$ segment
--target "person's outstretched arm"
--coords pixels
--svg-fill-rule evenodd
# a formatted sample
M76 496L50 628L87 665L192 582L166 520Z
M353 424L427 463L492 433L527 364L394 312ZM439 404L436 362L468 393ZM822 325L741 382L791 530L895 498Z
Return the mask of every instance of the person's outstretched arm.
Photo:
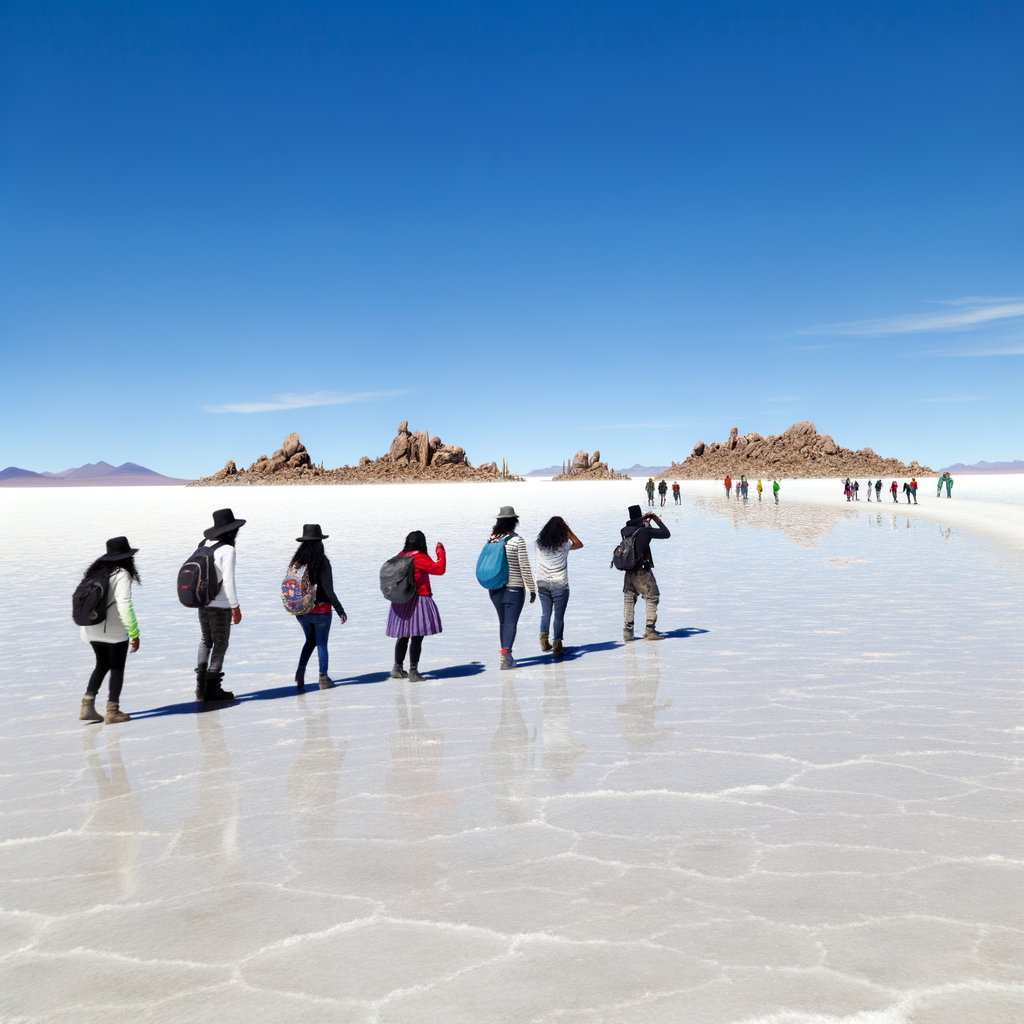
M435 549L436 561L431 559L429 555L421 552L416 552L414 556L414 564L416 568L432 575L443 575L446 570L446 552L442 543L438 542Z

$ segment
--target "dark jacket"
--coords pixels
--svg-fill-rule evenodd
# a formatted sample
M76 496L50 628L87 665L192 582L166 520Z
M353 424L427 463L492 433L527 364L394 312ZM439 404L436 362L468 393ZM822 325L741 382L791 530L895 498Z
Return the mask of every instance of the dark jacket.
M330 561L325 556L317 585L316 604L328 603L332 605L339 615L345 615L344 609L333 588L333 575Z
M631 534L635 534L634 550L637 558L636 569L652 569L654 565L650 550L650 541L654 539L668 539L671 535L667 527L663 525L659 526L644 525L644 518L628 521L625 527L620 531L623 538Z

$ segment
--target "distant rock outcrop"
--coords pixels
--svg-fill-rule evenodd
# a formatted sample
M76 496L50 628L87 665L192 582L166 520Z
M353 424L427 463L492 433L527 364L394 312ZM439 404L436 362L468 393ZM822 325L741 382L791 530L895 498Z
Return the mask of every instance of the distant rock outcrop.
M288 434L281 447L270 456L262 455L246 469L238 469L234 461L229 460L221 470L211 476L199 479L191 486L223 486L281 484L330 484L394 482L473 481L515 480L522 479L511 473L503 460L500 467L495 461L473 468L463 448L445 444L436 436L432 438L425 432L409 432L407 421L402 421L387 453L375 459L363 455L357 465L328 469L315 465L297 433Z
M690 456L680 463L675 463L658 477L666 479L716 479L743 474L795 478L818 478L873 475L894 477L920 475L936 475L935 471L914 461L906 464L894 458L884 458L875 454L870 447L856 451L839 447L829 434L818 434L813 423L805 421L793 425L781 435L771 435L766 438L754 432L739 437L738 428L733 427L726 442L706 444L701 440L695 445Z
M590 480L629 479L629 477L611 470L606 463L600 460L600 451L595 451L590 456L585 450L579 450L568 464L563 463L562 473L553 477L555 481L576 480Z

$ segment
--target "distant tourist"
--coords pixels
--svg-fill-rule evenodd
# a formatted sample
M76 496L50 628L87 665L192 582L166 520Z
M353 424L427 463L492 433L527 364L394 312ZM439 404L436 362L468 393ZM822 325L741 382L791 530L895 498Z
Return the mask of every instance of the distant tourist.
M953 484L953 479L948 472L945 474L945 478L946 494L947 498L951 498L951 492Z
M665 507L668 489L667 482L663 479L658 483L658 491L660 498L660 506Z
M905 481L902 490L906 497L908 505L911 503L911 491L909 482Z
M214 526L204 531L204 538L215 542L212 546L216 580L211 580L213 597L207 605L198 609L201 637L198 653L196 697L197 702L232 701L235 694L222 688L224 658L229 644L231 626L241 623L242 616L235 588L235 573L236 559L235 542L239 530L247 520L235 518L231 508L226 508L213 512Z
M331 611L333 606L342 624L347 621L347 616L334 590L332 566L325 552L323 542L329 535L324 535L319 524L304 524L302 534L297 540L299 545L288 567L288 575L306 583L311 604L310 611L295 615L305 637L294 679L299 691L304 689L305 670L315 647L318 655L319 689L328 689L334 686L328 675L329 666L328 643L331 625Z
M132 548L124 536L112 538L106 542L106 552L95 560L85 572L73 598L73 617L80 626L80 638L92 647L95 658L95 665L82 700L79 717L81 721L114 724L130 721L130 716L119 710L119 699L123 684L127 653L139 651L140 633L132 601L132 584L141 582L134 560L138 548ZM108 672L109 678L106 714L102 716L94 710L96 697Z
M938 478L937 483L937 497L941 497L943 487L947 473L943 472Z
M567 556L570 551L581 549L583 544L560 516L553 516L545 525L536 539L537 549L537 587L541 605L541 614L539 640L542 651L552 652L557 656L563 655L564 616L570 593L567 568Z
M777 479L773 479L773 483L772 487L774 496L775 504L778 504L779 500L778 495L779 495L780 485Z
M882 487L882 483L881 478L877 479L875 484L876 500L878 502L880 502L880 495Z
M893 480L890 487L890 492L892 496L892 500L898 504L898 485L896 480Z
M909 485L911 495L913 499L913 503L917 505L917 500L916 500L918 485L916 478L912 478Z
M731 493L732 483L731 477L727 475L725 478L724 483L727 498L731 497Z
M871 495L873 488L872 482L869 479L866 484L867 500L870 504L871 500Z
M654 505L654 500L655 486L653 478L649 478L645 487L647 495L648 505L653 508Z
M515 531L519 520L512 506L503 506L499 512L490 537L478 562L477 577L481 581L482 564L488 562L492 552L487 549L491 546L500 545L503 549L506 565L501 573L505 579L505 583L496 587L489 587L489 595L497 613L499 623L501 670L516 669L513 650L519 618L525 602L525 591L529 588L531 604L535 601L537 596L525 542ZM653 495L653 481L650 481L650 490Z
M678 482L674 482L672 486L672 492L674 504L677 505L681 504L681 499L680 486Z
M628 510L629 519L620 533L623 540L632 539L630 565L623 564L624 624L622 637L626 640L634 640L634 628L635 605L639 597L644 597L646 614L646 629L642 637L646 640L661 640L661 635L656 631L657 614L660 592L653 571L654 565L650 550L650 541L654 539L668 539L671 535L658 516L652 513L644 516L639 506L630 506ZM657 528L650 525L652 521L658 523ZM621 544L617 552L623 549Z
M435 560L429 557L424 532L417 530L407 534L401 555L412 556L415 575L416 592L412 599L402 604L391 604L386 627L386 636L396 639L391 677L400 679L407 678L412 682L420 682L423 678L418 669L424 636L441 634L443 625L433 596L429 575L443 575L446 570L446 550L440 541L435 546ZM408 649L409 671L405 671L403 666Z
M762 499L762 493L763 489L762 482L759 478L756 483L756 489L759 503Z
M851 484L849 478L846 478L844 482L844 494L847 501L851 501L852 495L852 489Z
M854 500L857 501L859 500L859 482L854 479L852 487L853 487Z
M741 479L742 498L745 502L748 498L749 488L749 483L744 475Z

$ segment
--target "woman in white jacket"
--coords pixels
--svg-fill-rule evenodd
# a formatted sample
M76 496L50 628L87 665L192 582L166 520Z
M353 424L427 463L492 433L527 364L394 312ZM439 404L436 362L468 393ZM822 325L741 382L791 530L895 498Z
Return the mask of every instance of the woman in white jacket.
M96 559L86 571L83 579L95 577L106 583L106 613L103 620L93 625L81 625L81 639L92 647L97 661L81 703L80 720L110 724L130 721L130 717L119 710L119 701L128 649L135 653L139 648L139 629L132 602L132 584L141 582L134 561L134 554L139 550L131 547L124 536L107 540L105 554ZM110 676L106 716L101 716L95 709L95 698L108 671Z

